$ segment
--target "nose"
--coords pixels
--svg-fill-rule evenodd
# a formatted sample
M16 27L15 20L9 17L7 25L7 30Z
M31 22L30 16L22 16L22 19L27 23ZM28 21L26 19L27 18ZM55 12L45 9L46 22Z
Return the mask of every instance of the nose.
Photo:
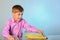
M19 13L18 16L20 15Z

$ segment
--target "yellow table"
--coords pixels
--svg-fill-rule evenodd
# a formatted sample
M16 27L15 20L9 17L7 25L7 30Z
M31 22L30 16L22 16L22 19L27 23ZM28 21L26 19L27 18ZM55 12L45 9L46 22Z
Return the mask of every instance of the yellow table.
M40 35L30 34L25 34L25 35L28 39L29 40L47 40L46 37L41 35L40 37Z

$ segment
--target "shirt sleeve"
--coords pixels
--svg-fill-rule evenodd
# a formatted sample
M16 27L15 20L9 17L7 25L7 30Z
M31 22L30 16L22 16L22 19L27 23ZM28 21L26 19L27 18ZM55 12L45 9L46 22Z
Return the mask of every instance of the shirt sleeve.
M24 20L24 27L27 31L31 32L29 31L33 32L37 32L38 31L35 27L30 25Z
M5 25L5 29L4 27L2 34L4 38L5 36L7 38L9 34L9 27L10 29L9 24L10 26L9 21L7 21Z

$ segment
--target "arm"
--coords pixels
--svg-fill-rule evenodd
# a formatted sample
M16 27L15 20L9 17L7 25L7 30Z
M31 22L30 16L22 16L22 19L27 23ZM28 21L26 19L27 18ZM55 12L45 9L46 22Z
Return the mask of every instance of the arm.
M36 32L43 35L43 31L41 30L36 29L35 27L30 25L24 20L24 28L28 31Z
M30 25L24 20L24 27L27 31L36 32L38 31L35 27Z
M5 25L5 27L2 33L3 37L7 38L8 40L12 40L10 39L15 40L13 38L9 33L9 27L10 29L9 24L10 26L9 21L7 21Z
M5 25L5 27L2 33L3 36L7 38L9 34L9 21L7 21Z

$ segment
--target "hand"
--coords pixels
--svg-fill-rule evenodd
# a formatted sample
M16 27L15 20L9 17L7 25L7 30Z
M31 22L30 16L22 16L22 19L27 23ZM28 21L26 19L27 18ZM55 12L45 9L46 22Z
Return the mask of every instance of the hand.
M44 32L42 30L38 30L38 33L44 35Z
M14 39L10 34L8 37L8 40L14 40Z

